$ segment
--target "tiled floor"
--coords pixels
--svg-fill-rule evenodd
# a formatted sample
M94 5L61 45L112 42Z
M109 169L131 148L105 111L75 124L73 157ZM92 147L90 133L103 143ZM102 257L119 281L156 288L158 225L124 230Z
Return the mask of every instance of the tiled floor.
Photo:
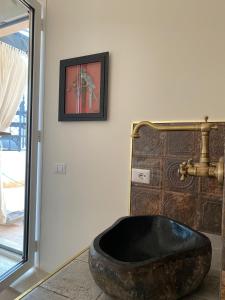
M111 298L105 295L96 285L90 274L88 264L88 253L87 251L80 256L59 272L57 273L26 296L22 299L27 300L43 300L47 299L52 300L67 300L71 299L76 300L111 300ZM188 297L185 297L184 300L219 300L219 272L217 271L210 272L201 288L194 294Z

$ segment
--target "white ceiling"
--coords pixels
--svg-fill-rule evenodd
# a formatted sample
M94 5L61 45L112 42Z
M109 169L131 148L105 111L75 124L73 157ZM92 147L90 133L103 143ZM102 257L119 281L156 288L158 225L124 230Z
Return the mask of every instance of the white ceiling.
M6 22L10 20L16 19L25 15L27 15L27 8L18 0L0 0L0 25L2 22Z

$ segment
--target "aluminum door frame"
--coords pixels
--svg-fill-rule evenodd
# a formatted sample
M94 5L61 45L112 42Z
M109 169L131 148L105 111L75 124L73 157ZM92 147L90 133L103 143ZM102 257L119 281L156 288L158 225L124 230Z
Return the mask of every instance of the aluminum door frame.
M26 181L24 227L24 259L0 277L0 290L2 290L10 285L14 281L17 279L28 270L34 266L35 258L35 253L37 250L37 243L35 240L37 196L37 180L40 180L39 170L41 162L38 162L38 143L40 142L38 129L39 127L39 116L40 118L39 108L40 98L39 100L40 88L40 66L41 62L40 58L41 42L41 4L35 0L17 0L27 7L30 13L30 42L29 61L28 84L28 95L29 99L28 116L29 121L28 122L29 139L28 144L26 166Z

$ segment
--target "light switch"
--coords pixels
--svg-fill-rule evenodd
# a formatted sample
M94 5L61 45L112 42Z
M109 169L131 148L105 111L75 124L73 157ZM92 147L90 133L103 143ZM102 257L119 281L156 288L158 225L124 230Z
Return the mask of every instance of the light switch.
M55 173L58 174L64 174L65 176L66 172L66 164L64 163L56 163L55 168Z
M150 170L142 169L138 169L132 168L132 182L148 184L150 183Z

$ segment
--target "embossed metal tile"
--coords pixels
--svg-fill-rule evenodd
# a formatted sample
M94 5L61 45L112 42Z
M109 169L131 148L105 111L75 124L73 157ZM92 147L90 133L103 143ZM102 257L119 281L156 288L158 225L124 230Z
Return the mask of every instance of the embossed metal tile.
M161 191L157 190L143 188L137 187L133 187L132 190L132 204L131 208L132 212L132 215L147 215L149 214L156 215L160 214L161 210Z

